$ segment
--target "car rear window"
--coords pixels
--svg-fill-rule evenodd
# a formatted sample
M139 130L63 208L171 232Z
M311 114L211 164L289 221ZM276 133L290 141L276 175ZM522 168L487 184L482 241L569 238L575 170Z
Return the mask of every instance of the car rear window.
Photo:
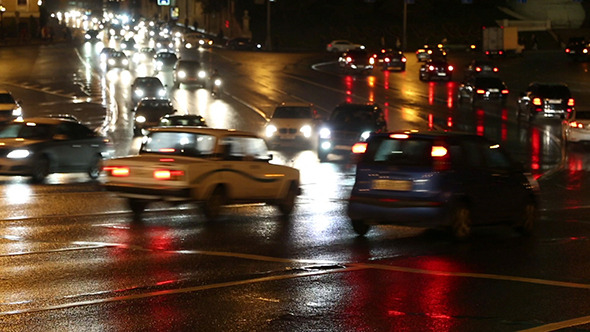
M214 136L203 134L180 132L152 132L147 138L141 148L140 153L160 153L174 155L203 156L212 155L215 145L216 140Z
M398 139L384 138L371 141L369 150L367 152L364 161L382 163L395 166L409 166L428 167L432 166L432 141L424 139Z
M556 86L539 86L538 90L538 94L546 98L553 98L557 99L564 98L568 98L571 96L570 91L568 87L564 86L554 85Z

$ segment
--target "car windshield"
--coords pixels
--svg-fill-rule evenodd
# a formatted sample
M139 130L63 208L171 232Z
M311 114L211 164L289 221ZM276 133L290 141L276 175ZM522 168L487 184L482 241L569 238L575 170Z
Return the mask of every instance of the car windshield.
M136 83L137 86L150 87L161 87L163 86L161 82L159 80L153 79L148 79L144 80L141 80Z
M11 94L7 93L1 93L0 96L0 103L3 104L11 104L15 103L15 101Z
M205 156L212 155L215 147L216 139L214 136L204 134L181 132L153 132L148 135L146 141L142 145L140 153L158 153L170 155L201 156Z
M335 110L335 111L331 118L331 122L335 124L338 128L345 129L355 129L367 127L374 127L376 120L372 112L369 112L363 109L354 110L348 109L344 109L342 110Z
M49 139L52 135L53 130L53 126L46 124L42 124L26 122L21 123L16 123L8 124L4 126L0 127L0 138L12 138L35 139Z
M307 107L295 107L285 106L283 107L277 107L273 115L273 118L298 118L302 119L307 118L312 118L311 110Z
M204 126L206 125L205 120L201 117L171 117L167 118L163 118L160 122L161 126Z
M369 161L374 162L397 166L407 166L428 167L432 166L433 161L431 156L432 146L432 141L423 139L394 139L385 138L371 142L373 146L367 153L365 161Z

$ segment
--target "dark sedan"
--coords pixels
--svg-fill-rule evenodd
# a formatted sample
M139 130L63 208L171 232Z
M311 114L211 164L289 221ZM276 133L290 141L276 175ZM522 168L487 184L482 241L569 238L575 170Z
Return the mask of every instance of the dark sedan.
M468 80L459 86L458 91L458 101L467 101L472 104L478 101L494 101L505 102L509 94L509 90L505 83L498 77L477 76Z
M168 98L145 98L147 99L142 99L134 110L134 135L138 136L147 134L147 129L157 125L162 117L174 113L175 110L171 102Z
M448 81L452 80L452 75L455 68L444 59L440 58L441 59L433 59L429 60L420 67L419 79L423 81L442 80Z
M377 54L377 59L382 70L386 71L387 70L391 70L406 71L406 65L407 59L402 51L393 49L385 49Z
M174 68L174 84L177 89L181 84L190 85L194 85L202 87L206 86L208 81L208 77L207 73L199 61L193 60L187 60L179 59Z
M107 138L99 135L87 127L75 121L63 118L48 118L26 118L22 120L15 120L0 126L0 175L31 176L33 182L42 182L50 173L69 173L84 172L88 174L90 178L95 179L100 175L102 159L108 156L110 144Z

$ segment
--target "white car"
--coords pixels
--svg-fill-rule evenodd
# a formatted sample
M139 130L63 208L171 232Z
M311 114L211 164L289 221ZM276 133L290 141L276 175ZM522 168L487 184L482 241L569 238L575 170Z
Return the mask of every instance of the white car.
M333 41L328 44L327 43L326 50L329 52L339 52L341 53L356 49L365 49L365 46L360 44L353 43L347 40L333 40Z
M205 48L212 47L213 43L213 40L204 35L200 33L189 33L185 35L184 36L183 40L184 46L185 48L190 49L198 48L200 47Z
M575 111L574 115L568 120L564 122L564 126L565 136L567 141L576 143L579 142L590 142L590 111L580 112L582 111Z
M19 101L15 100L10 91L4 90L0 90L0 121L4 122L5 121L9 121L15 119L22 118L22 109L20 105Z
M315 138L316 126L319 119L317 113L312 104L304 103L283 103L276 107L271 118L265 127L264 136L271 147L276 144L285 143L298 143L308 146L315 142Z
M295 168L269 163L272 158L263 139L253 134L241 131L200 127L164 127L151 129L149 134L144 138L138 155L111 159L105 161L103 169L106 174L105 188L121 197L126 198L134 216L134 220L139 221L147 205L152 202L165 201L174 203L195 202L200 204L207 220L217 220L222 212L222 207L234 203L265 203L277 206L283 217L288 217L293 210L296 198L300 193L300 172Z

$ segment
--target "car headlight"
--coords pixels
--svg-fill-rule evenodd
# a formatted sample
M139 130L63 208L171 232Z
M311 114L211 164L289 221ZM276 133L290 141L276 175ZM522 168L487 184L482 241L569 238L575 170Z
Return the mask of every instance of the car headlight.
M274 136L274 135L277 131L278 130L276 126L272 125L268 125L266 128L266 136L269 137L269 138Z
M361 136L361 140L366 141L370 136L371 132L369 131L366 131L362 132Z
M136 116L135 121L138 123L142 123L146 122L146 120L145 116L141 115L137 115L139 116Z
M126 59L125 58L122 62L122 64L126 66L127 65L129 64L129 61Z
M185 47L189 49L193 47L191 43L187 43L186 42Z
M115 65L115 63L116 63L114 59L109 59L108 62L109 65Z
M198 72L198 77L201 78L206 78L207 75L205 71L202 70Z
M7 154L7 158L12 159L22 159L26 158L31 154L29 150L23 149L18 149L12 151Z
M300 132L307 138L311 137L312 131L312 129L310 125L305 125L300 128Z
M139 97L143 97L144 95L144 91L140 89L136 89L135 91L135 95Z
M186 72L184 71L179 71L178 73L178 77L181 78L185 78L186 76Z
M218 78L214 80L214 85L216 86L220 86L222 83L221 79Z
M158 96L163 97L165 97L166 93L166 90L162 89L158 91Z
M331 131L327 128L323 128L319 131L319 135L321 139L330 139L331 137Z
M12 110L12 116L13 116L17 117L22 116L22 108L19 106Z

